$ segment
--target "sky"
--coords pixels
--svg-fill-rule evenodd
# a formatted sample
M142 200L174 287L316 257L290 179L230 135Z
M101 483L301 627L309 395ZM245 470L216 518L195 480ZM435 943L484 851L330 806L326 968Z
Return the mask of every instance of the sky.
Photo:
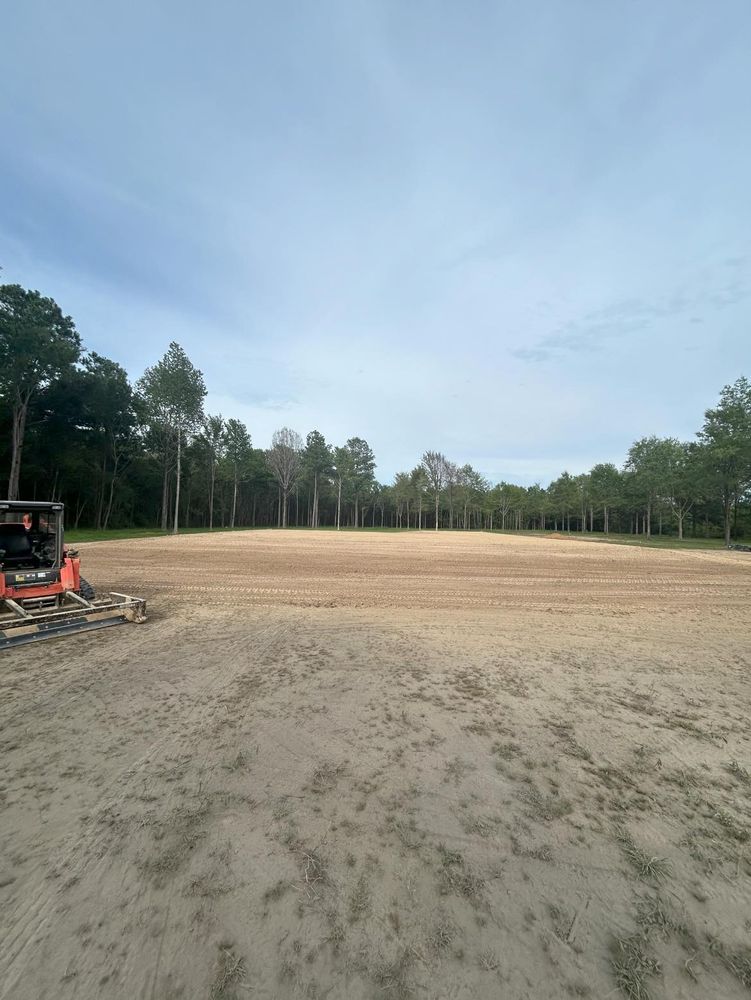
M690 439L724 385L751 371L751 3L731 0L541 0L529 3L426 0L278 2L155 0L23 0L3 11L0 92L0 279L51 294L74 319L87 348L118 360L135 380L176 339L206 376L208 411L245 420L257 447L267 447L274 428L318 429L334 444L356 435L370 441L383 483L432 448L492 479L545 484L563 470L581 473L600 460L622 463L631 442L648 434Z

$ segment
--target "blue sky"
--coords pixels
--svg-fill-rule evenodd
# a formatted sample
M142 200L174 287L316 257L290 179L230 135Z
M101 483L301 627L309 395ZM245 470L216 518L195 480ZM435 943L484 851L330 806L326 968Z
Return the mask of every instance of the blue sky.
M492 478L544 483L563 469L583 472L598 460L621 461L634 438L653 433L689 438L724 384L751 370L751 199L751 5L747 2L544 2L532 4L423 2L206 3L25 0L4 10L0 72L0 276L52 294L75 320L87 346L120 361L135 379L175 338L207 376L209 410L245 419L256 445L265 448L275 427L318 428L335 444L356 433L372 443L384 482L432 447Z

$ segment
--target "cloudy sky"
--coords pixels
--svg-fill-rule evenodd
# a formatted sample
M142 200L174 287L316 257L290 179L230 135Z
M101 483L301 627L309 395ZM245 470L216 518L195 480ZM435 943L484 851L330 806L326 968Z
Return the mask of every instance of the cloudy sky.
M207 376L209 410L245 419L257 446L266 446L275 427L318 428L335 444L356 433L372 443L383 481L433 447L493 478L544 483L563 469L583 472L599 459L620 462L633 439L651 433L690 437L724 384L751 372L751 3L711 0L541 0L537 3L353 0L280 3L174 0L25 0L3 10L0 98L0 277L50 293L75 320L87 346L120 361L135 379L176 339Z

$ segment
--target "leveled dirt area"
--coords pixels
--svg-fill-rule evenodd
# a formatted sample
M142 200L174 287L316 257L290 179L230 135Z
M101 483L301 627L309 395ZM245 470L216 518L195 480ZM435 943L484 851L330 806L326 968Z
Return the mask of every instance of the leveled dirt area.
M741 553L663 551L510 536L266 531L83 545L86 575L95 584L148 597L150 622L19 649L0 658L0 997L10 1000L167 1000L171 998L502 998L532 1000L566 997L742 998L751 987L751 674L751 557Z

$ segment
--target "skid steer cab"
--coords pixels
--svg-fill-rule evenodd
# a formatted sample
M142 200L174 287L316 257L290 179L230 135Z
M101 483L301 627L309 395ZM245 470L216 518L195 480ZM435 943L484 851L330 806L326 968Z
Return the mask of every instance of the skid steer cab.
M61 503L47 502L0 501L0 649L75 632L89 631L127 622L145 622L145 600L113 592L106 597L97 599L92 587L80 574L80 560L76 551L65 547L63 536L64 507Z

